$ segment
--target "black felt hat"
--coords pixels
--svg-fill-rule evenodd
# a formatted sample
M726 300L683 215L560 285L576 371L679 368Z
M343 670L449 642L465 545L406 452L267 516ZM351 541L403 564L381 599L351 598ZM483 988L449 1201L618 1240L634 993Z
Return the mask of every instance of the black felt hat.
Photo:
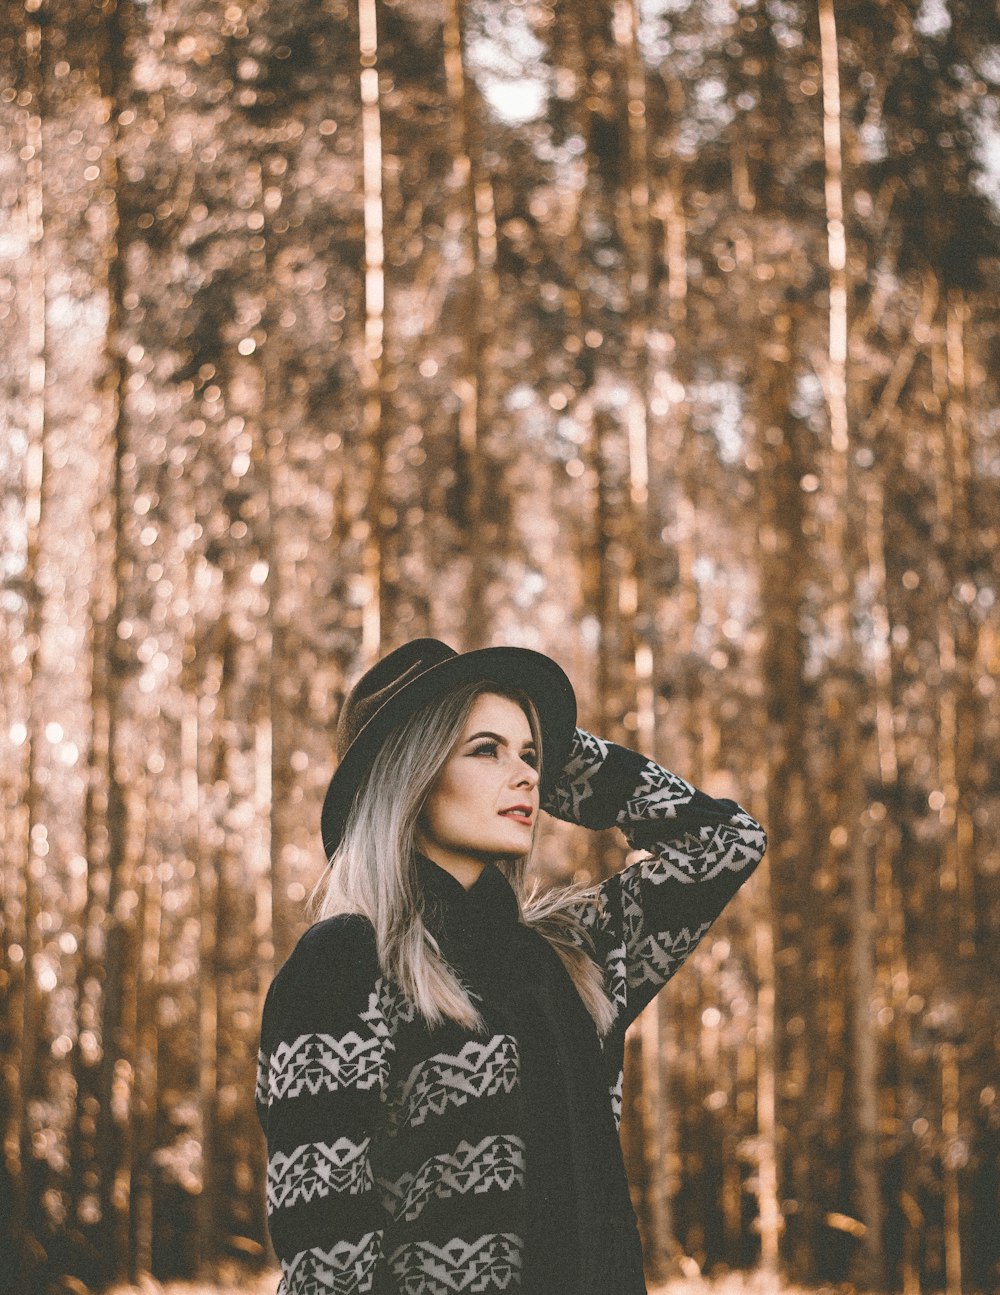
M483 680L526 692L537 709L541 729L543 771L541 788L543 796L562 768L569 751L576 720L576 698L569 678L553 659L541 653L520 647L495 646L459 654L438 639L422 638L407 643L380 660L359 679L345 698L336 728L339 762L325 795L321 817L323 847L328 860L342 838L348 815L362 778L387 736L421 705L462 683Z

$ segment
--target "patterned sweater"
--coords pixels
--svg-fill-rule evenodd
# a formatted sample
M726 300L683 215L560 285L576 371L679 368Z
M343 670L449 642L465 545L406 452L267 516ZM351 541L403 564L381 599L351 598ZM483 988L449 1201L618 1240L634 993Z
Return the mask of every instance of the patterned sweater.
M525 1164L518 1041L502 1011L465 980L485 1022L480 1032L448 1022L431 1029L379 967L372 926L361 916L343 915L316 924L305 933L269 988L263 1013L256 1092L258 1114L268 1145L267 1204L271 1237L284 1274L277 1295L493 1295L520 1290L524 1239ZM616 1124L620 1118L625 1029L683 962L761 859L767 842L763 828L732 800L711 798L651 759L577 729L568 760L541 807L556 818L592 829L619 826L631 848L648 852L579 901L587 953L597 961L617 1018L601 1044L608 1101Z

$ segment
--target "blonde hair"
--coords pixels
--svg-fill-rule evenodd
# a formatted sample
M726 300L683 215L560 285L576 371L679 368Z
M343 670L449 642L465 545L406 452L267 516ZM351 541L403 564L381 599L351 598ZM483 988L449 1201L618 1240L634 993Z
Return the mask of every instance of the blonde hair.
M427 794L459 739L476 698L485 692L508 697L522 706L529 723L540 762L544 760L538 715L527 694L485 679L461 685L420 707L388 736L373 760L356 794L343 836L308 901L309 914L317 921L342 913L362 914L373 924L380 966L432 1026L448 1018L470 1028L481 1028L482 1021L468 993L422 920L420 888L416 868L416 827ZM544 889L527 885L526 876L535 844L524 856L496 861L514 890L523 924L541 934L559 956L602 1035L609 1030L615 1015L596 962L584 951L589 939L582 922L582 907L595 899L593 890L574 885Z

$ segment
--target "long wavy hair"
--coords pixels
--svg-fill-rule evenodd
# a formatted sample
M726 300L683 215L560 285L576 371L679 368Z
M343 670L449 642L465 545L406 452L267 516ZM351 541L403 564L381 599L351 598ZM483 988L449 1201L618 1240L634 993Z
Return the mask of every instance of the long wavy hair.
M544 757L538 715L528 695L486 679L464 684L420 707L390 734L378 752L359 787L340 843L308 900L309 915L316 921L342 913L362 914L373 924L380 967L433 1026L448 1018L470 1028L482 1028L481 1019L466 990L422 920L420 890L416 866L416 828L427 794L460 738L475 699L484 693L506 696L521 706L529 722L541 770ZM542 888L525 880L535 845L534 834L531 848L524 856L497 858L497 865L510 882L518 901L521 921L544 937L559 956L601 1034L608 1033L615 1011L606 993L599 967L585 951L590 939L580 918L583 906L594 899L594 889L577 886Z

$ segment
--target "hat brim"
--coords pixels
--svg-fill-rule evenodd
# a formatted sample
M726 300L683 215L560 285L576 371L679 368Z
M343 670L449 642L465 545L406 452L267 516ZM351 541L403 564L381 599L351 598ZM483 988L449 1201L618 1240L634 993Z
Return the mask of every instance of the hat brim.
M321 836L328 861L342 839L354 797L371 762L388 735L424 703L445 694L459 684L481 679L523 691L530 697L538 713L542 742L542 795L546 793L561 770L568 755L575 726L577 709L574 690L568 676L552 658L528 648L497 646L460 653L426 669L371 716L343 754L328 787L321 812Z

